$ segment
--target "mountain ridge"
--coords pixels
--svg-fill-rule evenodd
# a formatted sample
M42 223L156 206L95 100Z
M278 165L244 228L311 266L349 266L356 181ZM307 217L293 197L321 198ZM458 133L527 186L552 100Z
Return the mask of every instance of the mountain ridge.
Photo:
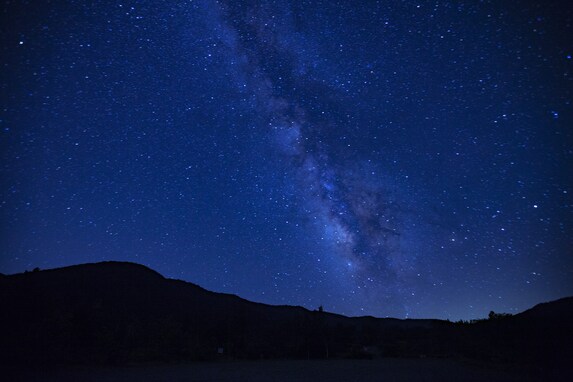
M228 359L430 357L462 357L492 360L528 362L534 359L561 359L573 355L568 343L573 339L573 297L537 305L514 316L499 316L472 324L464 324L435 319L413 319L379 318L369 316L351 317L287 305L272 305L246 300L237 295L210 291L194 283L168 278L141 264L126 262L101 262L9 275L0 278L0 303L3 308L0 314L0 363L19 364L121 364L129 362L182 361Z
M32 274L39 273L43 274L48 273L82 269L83 270L95 269L104 267L110 269L111 267L137 270L153 274L166 281L188 284L212 294L234 297L253 304L258 304L270 307L285 307L300 308L310 312L309 309L299 305L279 304L272 304L250 300L233 293L213 291L203 287L200 285L190 281L179 279L166 277L146 265L127 261L116 261L112 260L98 262L77 264L55 268L43 269L40 271L28 271L11 274L4 274L0 273L0 277L5 277L9 278L16 277L27 277ZM370 315L360 316L347 316L343 314L325 311L325 313L336 315L348 318L363 318L386 319L404 321L450 321L446 319L432 318L408 318L386 317L379 317ZM559 303L563 301L569 303L573 301L573 296L568 296L553 300L539 303L513 315L517 316L522 315L534 310L553 304Z

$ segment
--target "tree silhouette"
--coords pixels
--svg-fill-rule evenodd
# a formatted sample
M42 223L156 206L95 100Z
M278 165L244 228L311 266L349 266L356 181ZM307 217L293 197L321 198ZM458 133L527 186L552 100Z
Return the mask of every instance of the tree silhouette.
M510 314L508 313L495 313L494 311L490 311L490 312L488 315L488 319L491 320L496 320L509 317L513 315Z

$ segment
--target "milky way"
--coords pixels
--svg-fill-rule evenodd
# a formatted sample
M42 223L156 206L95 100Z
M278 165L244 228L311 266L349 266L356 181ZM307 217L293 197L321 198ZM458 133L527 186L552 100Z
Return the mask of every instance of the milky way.
M249 9L239 5L221 7L220 23L228 46L235 56L233 60L240 63L237 83L240 87L247 78L248 87L256 98L257 109L264 111L264 124L268 123L270 139L281 154L278 160L286 160L293 170L291 177L303 202L298 212L311 218L305 226L310 234L328 253L328 258L336 267L334 272L341 272L351 279L350 289L357 287L370 291L370 302L383 303L398 286L406 287L402 276L416 268L416 259L411 246L404 248L401 237L403 230L410 230L405 224L399 201L390 191L394 186L380 181L381 171L377 173L370 163L342 154L336 142L346 129L326 111L310 117L308 109L316 107L311 100L307 106L299 104L299 94L306 98L320 100L324 86L309 73L309 65L301 55L305 47L287 39L296 34L292 13L289 7L261 3ZM282 82L300 90L291 94L280 94ZM404 236L411 242L410 232L404 232ZM330 106L338 108L338 100ZM351 152L351 144L344 148Z
M128 2L4 3L2 30L2 176L0 273L105 260L135 261L150 266L165 275L197 283L207 288L273 304L295 304L347 314L407 317L476 318L493 310L515 313L539 302L573 294L573 180L571 170L573 151L571 8L566 2L514 4L508 1L458 2L417 2L226 1Z

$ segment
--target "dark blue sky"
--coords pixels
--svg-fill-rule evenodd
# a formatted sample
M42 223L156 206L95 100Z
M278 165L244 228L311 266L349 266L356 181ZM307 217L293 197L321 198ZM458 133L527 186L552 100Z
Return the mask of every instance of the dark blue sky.
M490 310L514 313L541 302L573 294L573 11L567 1L364 1L18 1L3 1L1 29L1 217L0 273L108 260L141 262L165 275L265 303L300 305L351 315L465 319L486 316Z

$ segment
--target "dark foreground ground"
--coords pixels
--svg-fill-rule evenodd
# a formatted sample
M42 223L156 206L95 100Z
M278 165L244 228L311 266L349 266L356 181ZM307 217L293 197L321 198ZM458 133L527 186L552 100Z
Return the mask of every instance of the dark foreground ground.
M549 367L541 369L534 367L521 367L514 365L492 365L482 364L471 361L462 361L443 359L384 359L378 360L295 361L267 361L199 363L172 365L138 366L115 368L84 368L60 370L28 371L10 375L8 380L19 381L56 381L60 382L77 381L99 381L103 382L124 381L153 382L157 381L186 382L204 382L211 381L216 382L309 381L358 381L362 382L379 381L553 381L566 380L571 371Z
M320 310L310 311L301 307L264 305L248 301L236 296L210 292L194 284L167 279L151 269L132 263L105 262L6 276L0 274L0 381L234 381L472 381L573 380L573 297L540 304L524 312L511 316L491 312L487 319L458 323L440 320L403 320L388 318L360 317L350 318ZM62 365L61 369L41 370L41 365ZM225 359L215 358L221 345L225 351ZM232 359L268 360L264 361L226 361ZM128 367L114 367L110 365L139 365ZM308 358L316 361L293 361ZM317 361L329 357L329 361Z

